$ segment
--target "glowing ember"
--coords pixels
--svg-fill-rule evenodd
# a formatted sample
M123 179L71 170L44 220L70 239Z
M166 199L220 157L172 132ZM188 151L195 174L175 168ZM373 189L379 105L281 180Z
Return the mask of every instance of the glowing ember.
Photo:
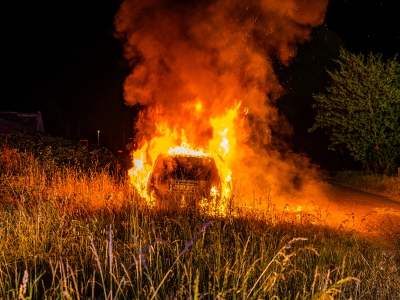
M296 209L295 208L294 212L298 212L302 211L302 208L299 204Z

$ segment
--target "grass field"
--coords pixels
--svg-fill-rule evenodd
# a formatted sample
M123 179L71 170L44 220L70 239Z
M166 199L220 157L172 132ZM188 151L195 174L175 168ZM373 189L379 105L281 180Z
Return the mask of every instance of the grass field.
M292 214L273 210L257 211L245 211L235 207L235 199L231 199L234 207L227 215L222 216L169 205L159 209L149 209L123 177L104 171L83 171L77 168L48 166L33 155L2 146L0 153L0 299L400 299L400 237L389 245L365 238L355 232L329 227L327 221L315 222L318 215L311 212Z

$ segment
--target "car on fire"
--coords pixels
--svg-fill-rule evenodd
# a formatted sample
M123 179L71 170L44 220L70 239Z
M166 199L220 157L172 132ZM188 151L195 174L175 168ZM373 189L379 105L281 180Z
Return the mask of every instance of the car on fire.
M149 195L156 199L169 199L172 197L179 200L184 199L187 204L191 203L195 204L204 199L210 199L214 190L214 196L220 187L220 178L216 164L214 160L211 156L195 156L179 154L160 154L157 158L152 171L148 179L147 187Z

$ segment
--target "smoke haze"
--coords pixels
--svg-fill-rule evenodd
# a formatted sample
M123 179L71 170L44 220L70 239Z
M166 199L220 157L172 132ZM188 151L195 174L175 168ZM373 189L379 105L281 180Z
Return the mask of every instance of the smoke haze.
M278 113L275 103L282 91L273 69L271 56L288 65L296 53L298 44L309 40L312 28L323 23L328 0L252 0L248 1L232 0L187 1L165 0L124 0L115 18L116 35L124 41L124 56L133 68L124 85L124 98L127 105L143 104L145 108L141 111L136 127L139 146L152 138L160 132L160 126L177 130L184 129L188 141L196 147L207 147L209 141L215 133L211 120L222 116L241 103L240 115L235 122L235 148L228 160L236 184L246 191L258 187L265 193L270 189L277 194L290 194L301 190L303 194L313 174L306 158L291 154L289 150L284 153L278 151L272 144L271 130L286 132L290 130Z

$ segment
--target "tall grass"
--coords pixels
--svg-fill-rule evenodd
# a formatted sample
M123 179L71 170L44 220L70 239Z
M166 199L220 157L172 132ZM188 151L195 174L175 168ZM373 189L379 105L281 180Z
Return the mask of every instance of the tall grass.
M0 152L0 299L351 299L398 299L400 295L399 240L390 247L368 241L352 232L331 228L325 225L313 225L307 216L275 215L273 211L243 212L236 209L235 214L224 216L206 214L189 208L182 209L172 206L157 210L148 208L124 180L117 180L108 172L85 172L70 167L48 168L28 153L20 153L4 146Z

